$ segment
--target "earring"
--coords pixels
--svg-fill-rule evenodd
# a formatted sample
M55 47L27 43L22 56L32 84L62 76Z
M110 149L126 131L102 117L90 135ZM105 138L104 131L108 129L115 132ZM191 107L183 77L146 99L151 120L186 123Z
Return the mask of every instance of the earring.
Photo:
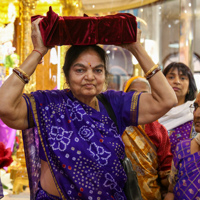
M63 89L69 89L70 88L69 83L65 82L63 86Z
M105 92L107 90L108 84L109 83L105 82L104 83L103 87L102 92Z

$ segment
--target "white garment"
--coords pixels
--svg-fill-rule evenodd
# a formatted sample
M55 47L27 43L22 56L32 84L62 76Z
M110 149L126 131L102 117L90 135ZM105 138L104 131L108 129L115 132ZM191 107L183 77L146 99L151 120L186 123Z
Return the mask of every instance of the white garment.
M170 110L163 116L158 120L161 124L165 126L168 131L176 127L189 121L193 120L193 113L190 112L190 108L189 107L194 101L194 100L192 101L188 101L181 105L174 107Z

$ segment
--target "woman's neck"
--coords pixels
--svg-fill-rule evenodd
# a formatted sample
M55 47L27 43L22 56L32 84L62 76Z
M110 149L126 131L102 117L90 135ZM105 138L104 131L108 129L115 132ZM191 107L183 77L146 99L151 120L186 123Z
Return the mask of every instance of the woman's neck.
M96 96L91 98L87 98L83 97L82 98L78 97L73 94L75 98L76 98L83 103L84 103L89 106L93 108L98 111L100 110L99 107L99 105L98 100Z
M180 97L182 98L177 97L178 101L178 104L175 106L177 106L181 105L185 103L185 96L184 98Z

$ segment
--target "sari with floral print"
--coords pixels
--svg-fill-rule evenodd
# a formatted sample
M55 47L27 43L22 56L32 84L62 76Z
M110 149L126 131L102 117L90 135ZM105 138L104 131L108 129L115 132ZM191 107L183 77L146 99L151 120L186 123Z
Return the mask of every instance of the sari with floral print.
M112 91L105 92L104 95L111 104L116 115L119 131L118 132L114 122L110 119L104 106L99 102L100 113L99 112L76 99L70 90L55 90L51 91L38 91L29 95L23 94L27 103L28 115L32 113L34 121L35 127L23 131L25 153L30 184L31 195L31 199L37 199L37 194L40 173L39 142L44 152L47 162L52 174L54 181L62 199L112 199L121 200L126 199L123 188L127 178L120 161L124 156L124 147L121 136L127 125L137 125L138 115L138 105L140 93L127 93Z

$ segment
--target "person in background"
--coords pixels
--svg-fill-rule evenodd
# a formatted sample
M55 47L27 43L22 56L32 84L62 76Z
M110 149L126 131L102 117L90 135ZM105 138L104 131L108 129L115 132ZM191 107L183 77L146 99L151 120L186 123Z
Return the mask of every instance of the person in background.
M177 143L182 140L185 139L194 137L196 133L193 127L193 116L191 112L190 113L189 105L192 104L196 96L197 89L195 81L192 73L190 69L184 64L179 62L179 63L174 62L170 64L164 69L163 73L171 86L175 92L178 100L178 104L163 116L159 119L159 122L165 126L168 131L169 136L172 150L172 154L173 154Z
M29 94L23 94L23 90L25 85L29 80L43 56L50 50L44 45L39 28L41 18L37 18L32 24L32 40L34 49L19 68L13 69L13 72L0 88L0 118L9 126L13 128L23 130L23 135L31 195L31 199L41 200L90 199L105 199L114 200L127 199L123 189L127 178L121 162L125 155L124 145L121 139L123 132L127 126L150 123L163 115L177 103L177 100L174 92L157 65L156 66L139 41L141 32L138 28L137 42L126 44L121 44L122 47L127 49L136 57L150 82L152 93L148 94L135 92L124 93L111 90L103 93L108 102L111 104L116 115L119 133L115 124L109 116L103 104L97 99L97 95L102 92L106 79L107 74L106 63L106 53L99 45L71 46L67 51L64 64L63 69L69 89L59 90L50 90L36 91Z
M200 93L198 93L197 97L194 103L190 107L192 110L194 118L194 124L197 135L193 139L189 138L181 141L177 144L174 154L171 171L169 178L170 185L169 186L168 193L165 198L165 200L196 200L200 199L200 107Z
M125 145L125 150L127 157L131 160L133 168L137 173L138 181L143 199L144 200L161 200L164 195L167 191L168 186L168 182L167 177L170 171L171 167L172 158L171 147L168 135L166 128L157 121L152 122L144 125L132 126L127 127L122 136L122 139ZM124 92L128 92L135 91L133 92L151 93L151 88L149 82L145 78L140 76L130 78L125 85Z

